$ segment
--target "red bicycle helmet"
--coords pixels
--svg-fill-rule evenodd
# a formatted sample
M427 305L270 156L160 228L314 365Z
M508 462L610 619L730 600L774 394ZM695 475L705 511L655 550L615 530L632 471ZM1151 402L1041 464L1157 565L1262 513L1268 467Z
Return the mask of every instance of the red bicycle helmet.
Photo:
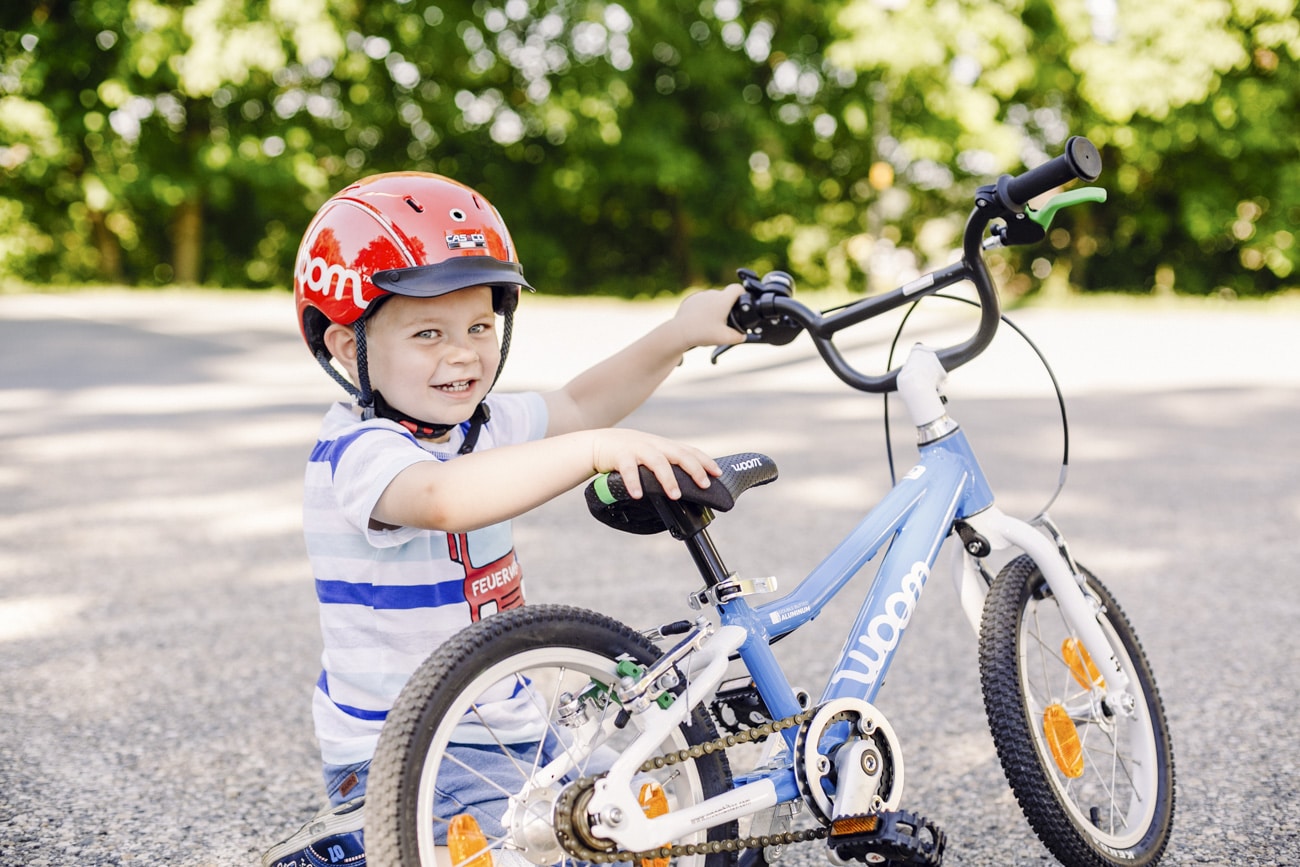
M502 334L502 365L508 351L512 320L521 287L529 289L507 228L498 211L474 189L441 175L415 172L376 174L349 186L330 198L316 213L299 246L294 274L294 290L299 325L305 342L322 367L366 408L389 418L396 415L369 386L364 353L364 321L390 296L434 297L482 284L492 288L494 309L506 318ZM358 383L352 384L333 364L323 336L331 323L355 327L358 339ZM448 428L411 419L396 418L408 427L421 426L420 435L442 435Z

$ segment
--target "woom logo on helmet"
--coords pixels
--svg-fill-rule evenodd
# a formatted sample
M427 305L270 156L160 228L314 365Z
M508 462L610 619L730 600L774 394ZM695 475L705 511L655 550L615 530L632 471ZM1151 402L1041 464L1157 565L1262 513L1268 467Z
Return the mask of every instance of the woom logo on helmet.
M331 264L319 256L307 257L300 258L296 276L300 283L308 290L328 296L332 293L337 301L343 301L346 295L350 290L352 302L360 309L365 309L369 303L363 296L363 285L361 276L357 271L338 264Z

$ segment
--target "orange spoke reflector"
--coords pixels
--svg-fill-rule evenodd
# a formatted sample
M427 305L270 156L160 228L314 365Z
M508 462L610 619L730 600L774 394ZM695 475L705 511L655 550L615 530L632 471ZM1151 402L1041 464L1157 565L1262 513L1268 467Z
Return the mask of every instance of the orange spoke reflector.
M459 814L450 820L448 832L448 849L453 867L493 867L493 862L486 838L475 818L469 814Z
M1074 678L1084 689L1105 688L1104 680L1087 650L1078 639L1072 637L1064 640L1062 644L1062 655Z
M651 781L642 785L638 799L644 813L650 819L665 815L669 812L669 805L667 797L662 787L658 782ZM638 867L669 867L669 857L641 859Z
M862 833L870 833L876 831L880 819L875 815L861 815L840 818L835 820L832 825L832 836L839 836Z
M1043 719L1043 727L1047 742L1058 767L1065 776L1072 779L1081 777L1084 770L1083 750L1076 728L1067 711L1061 704L1055 703L1046 708Z

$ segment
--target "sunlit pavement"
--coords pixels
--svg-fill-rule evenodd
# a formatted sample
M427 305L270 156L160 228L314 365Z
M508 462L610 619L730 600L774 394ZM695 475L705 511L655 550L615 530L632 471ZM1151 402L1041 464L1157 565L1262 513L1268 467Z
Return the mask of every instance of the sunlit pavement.
M0 861L17 864L244 864L315 811L321 797L308 705L319 653L312 588L299 535L300 472L324 406L342 393L313 365L295 332L291 299L283 293L96 293L0 297L0 690L6 697L0 764ZM1082 559L1109 584L1134 621L1157 673L1174 731L1179 773L1179 827L1166 863L1299 863L1292 790L1297 771L1291 706L1300 684L1289 637L1300 612L1295 539L1300 530L1300 303L1084 304L1012 314L1047 354L1069 401L1071 482L1053 511ZM747 576L775 574L790 587L886 488L880 400L842 388L801 339L787 348L739 347L711 366L700 349L628 423L687 439L717 453L764 450L782 466L780 482L752 493L713 526L727 565ZM949 832L951 864L1040 864L1046 858L1007 792L983 722L973 637L938 570L879 702L907 751L908 808L932 817ZM669 538L620 536L591 522L575 492L516 522L530 599L577 602L641 624L679 617L694 583L688 559ZM950 410L969 432L1007 509L1031 513L1049 496L1058 475L1061 424L1049 381L1026 346L1005 330L994 351L952 375ZM671 314L672 305L570 300L525 297L501 388L549 388ZM824 676L853 611L850 602L781 645L783 661L804 686ZM849 335L843 342L870 372L883 364L893 324ZM917 320L900 345L965 336L929 316ZM895 424L895 453L905 463L912 435Z

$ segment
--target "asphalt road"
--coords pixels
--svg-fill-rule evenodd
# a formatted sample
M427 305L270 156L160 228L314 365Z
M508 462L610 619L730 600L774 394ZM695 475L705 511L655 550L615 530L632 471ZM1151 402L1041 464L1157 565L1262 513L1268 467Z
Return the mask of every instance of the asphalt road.
M339 396L299 344L287 295L138 293L0 297L0 861L7 865L244 865L315 811L322 797L308 707L319 652L312 586L298 527L302 466L325 404ZM1137 628L1158 678L1173 730L1179 784L1176 831L1165 864L1300 864L1296 698L1300 682L1295 626L1300 619L1300 305L1095 306L1028 313L1019 318L1051 358L1069 398L1072 477L1054 512L1080 558L1111 587ZM757 449L773 456L783 471L779 483L753 492L713 526L722 555L744 576L775 574L791 586L887 487L879 401L839 387L801 342L783 349L742 348L714 368L695 356L629 423L689 439L718 454ZM949 865L1052 864L1019 813L996 762L979 695L974 639L945 581L935 580L919 608L879 704L905 743L910 807L938 821L949 832ZM669 538L619 535L592 522L575 491L517 522L517 538L531 599L586 604L642 626L679 616L694 581L688 559ZM953 375L950 410L970 434L1008 511L1032 513L1055 485L1061 430L1045 376L1022 346L1005 336L997 351ZM526 299L503 387L550 387L663 314L665 308ZM782 660L811 688L824 676L853 610L850 602L780 646ZM860 358L873 365L887 330L864 335ZM911 434L895 435L901 462L911 453ZM796 861L821 862L817 848L803 848Z

